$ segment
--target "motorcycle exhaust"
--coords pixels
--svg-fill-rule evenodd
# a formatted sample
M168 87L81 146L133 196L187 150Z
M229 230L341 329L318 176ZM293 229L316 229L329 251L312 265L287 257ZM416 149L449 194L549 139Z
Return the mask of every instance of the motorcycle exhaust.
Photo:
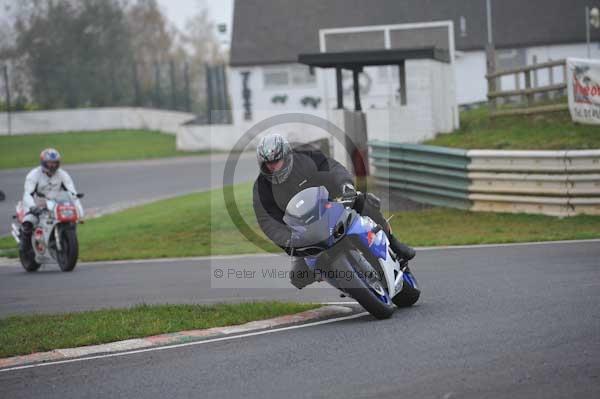
M18 244L20 244L20 229L13 223L12 222L11 227L12 227L11 234Z

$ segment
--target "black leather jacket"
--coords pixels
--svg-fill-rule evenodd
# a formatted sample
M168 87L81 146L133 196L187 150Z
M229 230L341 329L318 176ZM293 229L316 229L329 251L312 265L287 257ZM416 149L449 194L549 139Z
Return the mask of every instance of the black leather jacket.
M283 183L273 184L264 176L260 174L254 183L253 194L253 204L256 217L259 225L268 238L287 252L291 232L289 228L283 221L286 206L293 196L304 189L311 187L325 186L329 192L331 199L341 196L344 183L353 183L353 179L349 171L338 162L326 156L318 150L297 151L293 150L293 165L291 173Z

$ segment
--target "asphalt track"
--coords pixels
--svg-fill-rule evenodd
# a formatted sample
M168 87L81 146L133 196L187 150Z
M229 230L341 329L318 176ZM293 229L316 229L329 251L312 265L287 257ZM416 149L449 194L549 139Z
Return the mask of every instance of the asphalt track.
M0 397L89 398L112 397L274 398L327 397L362 398L531 398L600 397L600 241L591 242L430 250L419 253L413 267L423 289L422 300L414 308L398 310L390 320L376 321L369 316L327 324L204 344L11 371L0 372ZM266 267L284 267L280 257L246 258L182 261L152 263L83 265L70 275L48 270L31 276L12 266L0 267L0 301L3 314L36 311L40 312L122 305L144 302L205 302L254 299L339 300L333 290L315 288L298 292L283 288L276 289L210 288L215 268Z
M203 155L202 156L171 158L151 160L69 165L64 166L74 180L77 190L86 194L83 204L87 214L104 213L159 199L222 186L223 172L227 154ZM10 233L10 225L16 204L22 198L24 179L30 169L14 169L10 170L0 170L0 188L6 195L5 201L0 202L0 236ZM256 177L258 171L254 154L243 154L239 160L234 178L235 182L249 181Z

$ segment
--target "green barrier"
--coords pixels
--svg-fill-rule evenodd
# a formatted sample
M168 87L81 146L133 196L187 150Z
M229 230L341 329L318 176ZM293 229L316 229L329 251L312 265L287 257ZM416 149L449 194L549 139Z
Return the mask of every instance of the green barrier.
M472 202L468 199L470 182L468 175L469 159L465 150L423 145L394 143L381 141L372 141L368 143L371 148L370 156L375 170L373 174L378 184L389 187L404 197L414 201L434 205L468 209L472 206Z

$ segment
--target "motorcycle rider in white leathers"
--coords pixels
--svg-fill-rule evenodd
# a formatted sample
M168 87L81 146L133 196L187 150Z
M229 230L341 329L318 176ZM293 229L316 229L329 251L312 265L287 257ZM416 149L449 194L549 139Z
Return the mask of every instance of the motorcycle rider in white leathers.
M65 170L60 168L60 163L61 157L58 151L52 148L49 148L42 151L40 155L40 166L33 169L27 174L25 181L23 199L22 198L23 208L27 211L22 226L22 235L21 244L25 250L31 249L31 236L35 227L39 221L38 215L41 210L45 208L45 199L55 199L61 191L66 191L70 193L76 206L80 218L83 218L84 212L80 202L76 196L77 192L70 176Z

